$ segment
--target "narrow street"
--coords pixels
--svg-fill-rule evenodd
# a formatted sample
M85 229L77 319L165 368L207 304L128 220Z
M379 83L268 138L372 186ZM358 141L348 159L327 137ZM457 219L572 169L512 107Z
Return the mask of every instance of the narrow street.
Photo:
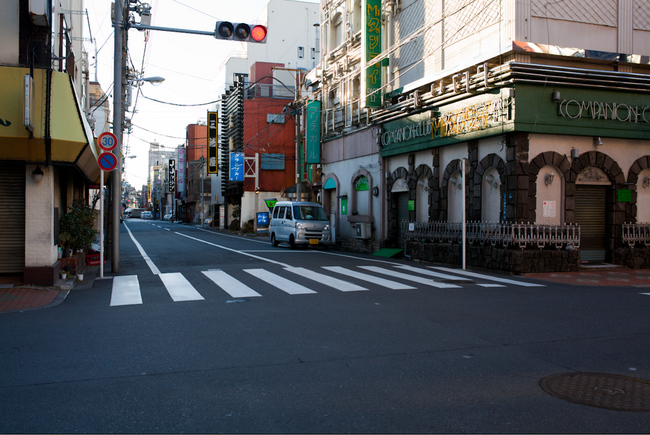
M292 250L287 246L271 247L268 239L236 236L183 225L128 219L121 232L123 253L120 275L94 280L93 286L71 291L62 303L47 309L0 314L3 368L0 380L0 395L6 416L0 424L1 432L146 432L399 433L448 432L647 433L647 412L625 412L570 402L548 393L539 383L553 374L596 373L650 380L647 313L650 297L641 287L569 285L538 279L441 268L422 263L318 249Z

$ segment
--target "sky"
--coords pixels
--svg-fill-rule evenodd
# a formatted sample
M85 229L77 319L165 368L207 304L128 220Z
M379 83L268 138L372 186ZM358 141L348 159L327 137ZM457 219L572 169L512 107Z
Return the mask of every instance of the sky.
M147 182L147 172L149 144L155 141L166 147L174 148L184 143L186 126L200 120L205 121L207 111L214 108L214 104L201 105L219 100L223 84L219 84L217 78L218 71L232 53L246 51L245 43L218 40L211 36L176 33L152 30L145 43L146 32L131 29L128 34L129 64L144 77L162 76L166 80L156 87L148 83L142 84L141 91L145 98L133 89L133 101L125 118L131 118L133 127L130 134L125 133L123 140L123 154L136 157L126 159L124 178L138 190ZM269 0L147 0L152 7L152 26L213 32L217 20L252 23L266 20L266 16L261 14ZM110 13L111 0L87 0L85 6L88 12L88 23L93 42L83 42L90 59L90 80L99 82L103 91L112 95L114 67L114 39ZM84 37L89 37L88 29L84 29ZM170 104L163 104L146 98L158 100ZM113 108L111 99L111 122Z

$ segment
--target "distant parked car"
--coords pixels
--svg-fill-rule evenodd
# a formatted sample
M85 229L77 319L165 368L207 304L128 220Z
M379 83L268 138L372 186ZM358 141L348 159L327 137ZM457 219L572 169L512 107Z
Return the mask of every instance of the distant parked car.
M164 220L168 221L172 219L172 213L168 213L163 216L163 220Z
M143 211L141 214L141 219L152 219L152 213L149 211Z

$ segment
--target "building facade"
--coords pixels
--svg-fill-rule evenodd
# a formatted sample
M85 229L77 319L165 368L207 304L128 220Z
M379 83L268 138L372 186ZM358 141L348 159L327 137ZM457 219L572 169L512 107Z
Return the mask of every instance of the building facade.
M443 263L462 264L462 226L465 222L468 265L516 272L577 270L581 264L604 262L649 268L646 232L650 205L645 202L650 180L650 25L648 0L565 2L489 0L366 2L321 1L323 30L320 86L323 109L323 166L324 204L335 218L339 242L351 249L372 251L384 246L400 247L412 257ZM381 49L371 47L380 40Z
M32 2L25 0L8 0L0 3L0 32L3 42L0 48L0 76L2 80L0 103L0 184L4 187L0 199L0 273L23 274L24 283L50 285L60 276L58 219L66 213L74 200L89 201L89 186L99 183L98 153L84 107L88 93L88 59L81 46L82 39L83 1L76 0Z
M247 100L263 98L294 100L296 93L296 76L299 77L298 86L303 86L304 73L316 67L320 58L320 47L319 38L320 32L319 3L314 1L272 0L258 13L257 22L266 23L269 31L265 44L247 44L246 52L233 52L218 71L215 85L220 95L224 94L242 78L252 90L247 93ZM223 215L222 227L226 227L233 219L231 211L227 211L229 201L222 194L224 188L221 175L212 177L212 187L215 215ZM220 117L224 109L221 104L217 109ZM295 184L295 175L292 182L278 191ZM250 210L255 210L251 203ZM219 138L223 134L220 129Z

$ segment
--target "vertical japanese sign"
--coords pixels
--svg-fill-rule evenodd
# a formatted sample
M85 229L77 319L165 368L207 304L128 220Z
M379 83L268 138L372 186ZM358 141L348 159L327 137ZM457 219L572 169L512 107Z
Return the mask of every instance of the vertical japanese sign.
M186 189L186 154L185 156L186 150L182 147L178 147L177 150L178 165L177 166L177 191L180 193L185 193Z
M230 176L229 181L239 181L244 182L244 153L236 153L232 152L234 153L230 153Z
M218 154L217 149L217 127L218 113L208 111L207 115L208 123L208 147L207 151L208 163L208 173L213 174L218 173L218 169L217 158Z
M176 184L176 171L175 162L174 158L169 160L168 169L168 186L170 194L175 192Z
M367 63L373 60L381 54L381 0L366 0L365 17L365 31L363 60ZM381 67L379 61L371 66L365 68L365 106L373 108L381 107Z
M321 155L320 154L321 120L321 101L309 101L307 105L306 141L307 154L306 159L306 163L311 164L319 164Z

